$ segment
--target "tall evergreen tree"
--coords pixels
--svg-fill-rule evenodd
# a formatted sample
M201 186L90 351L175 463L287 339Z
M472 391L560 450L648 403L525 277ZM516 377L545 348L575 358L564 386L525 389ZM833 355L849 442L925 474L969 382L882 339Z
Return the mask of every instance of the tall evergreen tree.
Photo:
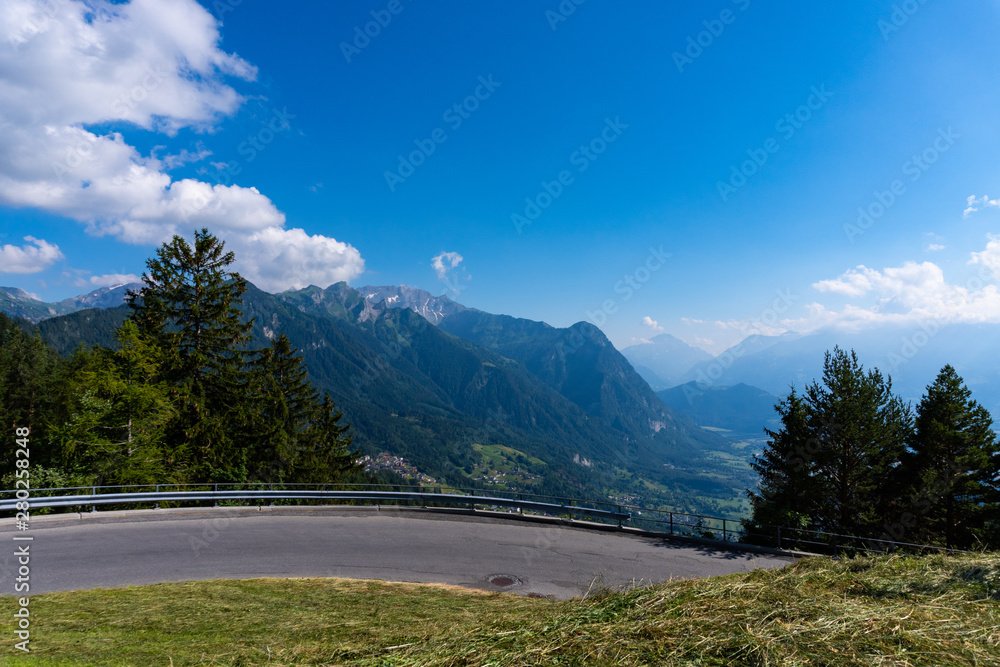
M253 425L247 441L255 443L251 470L253 476L263 481L286 481L295 465L299 451L314 434L310 433L312 420L319 409L319 400L317 392L308 380L307 371L298 350L293 349L286 335L282 332L272 343L271 347L258 352L252 366L254 403L257 407L249 422Z
M745 532L759 542L763 539L772 544L771 535L777 535L773 527L805 528L811 525L810 516L814 515L821 500L811 479L815 476L814 441L810 441L807 406L794 389L774 407L780 416L782 427L776 431L764 429L770 439L762 453L754 457L750 467L760 476L757 489L748 492L752 513L751 518L743 522Z
M62 389L57 381L57 375L64 364L56 353L43 342L37 330L31 334L25 332L17 322L0 313L0 421L6 433L13 433L14 427L29 427L32 434L32 464L50 465L55 457L54 449L47 446L49 426L58 410ZM0 460L5 459L12 461L13 450L0 455Z
M342 422L344 415L336 406L327 392L314 415L308 437L299 445L295 475L297 480L303 482L325 482L338 480L362 471L363 467L358 461L360 454L352 450L353 436L350 432L351 425Z
M782 417L782 429L769 433L771 441L752 466L761 475L758 490L750 494L753 514L747 525L748 531L768 523L862 536L875 536L888 508L900 493L900 477L898 466L912 428L909 406L892 394L891 381L876 370L864 371L853 351L849 354L838 347L825 355L822 384L815 381L807 387L801 398L793 391L777 408Z
M806 399L809 406L809 434L817 443L814 482L824 500L815 516L816 524L826 530L871 537L883 522L886 510L899 494L899 472L897 468L912 429L912 417L909 406L892 393L891 379L885 378L876 368L865 372L853 350L849 354L838 347L825 357L822 385L815 381L806 388Z
M169 397L169 387L156 379L161 352L139 334L134 322L126 321L117 332L118 350L97 349L77 351L71 363L74 373L67 379L70 402L68 419L55 429L55 436L60 444L65 469L80 475L97 484L141 484L183 480L183 472L164 450L165 428L175 412Z
M161 368L161 379L174 386L179 401L178 414L171 424L171 441L187 448L196 476L206 480L244 481L247 476L247 449L234 435L239 431L233 427L246 421L248 384L243 373L246 363L245 348L250 339L251 322L242 322L239 304L248 284L239 275L226 269L235 259L233 252L224 252L224 243L205 229L196 232L193 247L179 235L157 250L156 257L148 261L142 289L129 294L127 301L132 309L130 317L137 325L141 335L148 337L167 353Z
M946 364L917 407L916 428L912 442L912 452L906 457L904 468L912 484L909 507L918 517L912 530L920 539L943 543L948 547L969 548L985 544L999 545L1000 536L988 532L989 521L997 512L997 479L1000 474L1000 450L989 412L970 397L971 393L952 366Z

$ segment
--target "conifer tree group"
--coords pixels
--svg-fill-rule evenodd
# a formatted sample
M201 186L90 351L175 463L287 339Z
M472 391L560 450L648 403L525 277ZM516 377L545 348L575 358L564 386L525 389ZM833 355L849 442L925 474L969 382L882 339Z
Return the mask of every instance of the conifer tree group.
M1000 546L1000 449L989 412L975 401L954 368L946 364L914 410L892 393L891 381L876 370L864 371L855 353L836 348L826 354L822 382L812 382L801 395L793 389L776 407L782 427L766 431L771 441L751 465L759 475L758 489L748 492L753 515L743 524L749 539L771 542L780 527L898 542L929 544L962 549ZM785 536L806 534L786 531Z
M235 259L220 240L204 229L196 232L193 245L177 235L148 261L142 288L128 294L129 317L116 332L116 347L81 349L63 361L34 334L30 335L0 314L0 416L6 424L32 425L39 442L51 443L32 459L58 483L121 484L204 482L332 482L359 471L349 426L328 395L321 397L308 378L302 357L282 332L264 349L250 349L252 321L244 318L239 305L248 283L228 267Z

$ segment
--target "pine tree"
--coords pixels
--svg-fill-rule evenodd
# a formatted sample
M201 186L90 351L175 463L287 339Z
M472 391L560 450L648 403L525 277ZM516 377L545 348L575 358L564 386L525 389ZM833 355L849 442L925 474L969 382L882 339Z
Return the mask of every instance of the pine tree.
M751 518L743 522L745 532L754 542L776 545L777 540L770 540L771 536L777 537L776 527L806 528L811 524L810 515L814 513L821 499L817 497L816 488L811 479L815 475L814 441L810 441L807 427L808 415L805 403L793 388L789 395L774 407L780 416L782 425L778 431L764 429L770 440L762 453L754 457L750 467L759 475L757 491L748 491L752 513Z
M357 462L361 454L352 450L353 436L350 432L351 425L342 423L343 413L337 409L329 393L325 393L322 403L314 415L308 437L299 448L296 470L296 480L303 482L329 482L338 480L360 472L364 467Z
M908 507L917 517L912 530L923 540L942 541L947 547L970 548L988 543L999 544L998 536L987 531L989 517L996 512L996 479L1000 474L1000 450L989 412L970 397L971 393L952 366L946 364L917 407L916 428L912 442L912 452L906 458L904 467L913 484Z
M897 467L904 452L912 427L910 407L892 393L891 379L885 377L876 369L865 372L853 351L848 353L837 347L824 358L823 386L814 381L806 390L806 400L809 407L809 434L816 444L815 473L812 478L823 500L814 517L816 525L828 531L864 536L875 536L884 520L885 512L899 494Z
M282 332L272 343L271 347L257 352L252 367L255 403L258 407L251 419L254 425L247 439L255 443L251 467L253 476L265 482L287 481L299 457L300 448L307 447L306 441L314 435L310 431L313 417L320 408L318 394L310 382L302 358L292 346L286 335Z
M57 381L57 376L63 363L57 354L43 342L37 330L29 335L13 320L0 313L0 421L6 433L13 433L15 427L27 427L31 429L32 443L32 465L50 465L55 459L54 448L49 447L49 425L58 410L62 391ZM13 453L12 449L0 456L10 461L12 470Z
M176 412L169 398L169 388L156 380L161 351L140 336L134 323L127 320L117 332L118 350L97 349L77 351L71 363L74 371L69 379L68 393L72 396L69 418L55 430L66 468L96 484L145 484L183 479L183 471L171 462L164 450L165 427Z
M762 526L773 524L875 538L888 510L900 493L899 463L912 427L909 406L892 394L891 381L876 370L864 371L853 351L849 354L838 347L825 355L822 385L814 380L800 398L794 391L776 407L782 418L782 428L777 432L767 431L772 440L752 465L760 477L758 490L750 493L753 515L746 525L748 532L767 532Z
M247 447L238 440L239 425L246 421L248 383L245 376L245 348L250 339L251 322L242 322L239 304L248 284L238 274L226 270L235 258L232 252L224 252L224 243L205 229L195 232L194 247L178 235L158 249L156 257L147 262L148 272L143 274L144 287L127 298L132 311L130 317L138 326L140 335L148 337L167 353L161 367L161 378L173 387L179 402L177 415L171 425L170 439L175 447L188 452L196 477L209 481L244 481L247 476Z

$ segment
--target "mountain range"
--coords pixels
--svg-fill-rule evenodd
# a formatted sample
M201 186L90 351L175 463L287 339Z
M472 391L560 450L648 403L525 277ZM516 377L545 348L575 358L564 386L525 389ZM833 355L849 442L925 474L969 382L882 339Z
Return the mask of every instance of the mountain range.
M405 457L421 471L456 487L480 481L488 459L495 468L498 456L508 476L507 487L557 494L623 497L704 512L734 514L752 477L734 445L665 405L598 328L584 322L562 330L542 323L465 308L449 299L406 287L352 287L340 282L325 289L316 287L270 295L251 286L243 297L243 318L253 321L253 347L262 347L283 331L301 351L315 386L330 393L353 425L357 445L367 454L385 452ZM110 308L94 308L46 318L36 324L43 339L62 353L70 354L79 344L113 346L113 331L128 314L127 305Z
M567 328L468 308L448 298L405 286L366 286L355 289L340 283L270 294L251 287L244 299L244 317L253 318L256 347L284 331L302 352L315 385L329 391L354 422L358 443L368 453L387 452L410 458L418 468L443 479L466 480L482 467L483 447L501 447L509 461L540 460L546 465L527 472L544 480L545 489L577 492L584 487L666 499L678 506L718 508L752 482L744 467L720 468L719 458L747 456L728 441L762 441L764 428L776 426L774 406L793 386L800 389L821 375L825 352L837 345L857 351L861 363L892 376L895 392L915 403L943 365L951 362L981 403L995 415L1000 414L1000 367L992 353L1000 342L1000 325L964 325L885 328L861 333L827 332L752 337L714 357L667 334L618 352L599 329L584 321ZM17 289L0 288L0 310L36 323L44 339L66 355L81 344L114 345L113 330L128 313L121 301L129 285L102 289L54 304L46 304Z
M669 334L660 334L647 342L623 348L622 353L635 369L656 392L683 384L686 372L697 364L713 360L712 355L702 349L689 345Z
M0 287L0 311L12 317L18 317L34 324L46 319L90 308L112 308L122 304L128 290L141 287L141 283L128 283L119 285L102 287L86 294L51 303L41 301L22 289L9 287Z

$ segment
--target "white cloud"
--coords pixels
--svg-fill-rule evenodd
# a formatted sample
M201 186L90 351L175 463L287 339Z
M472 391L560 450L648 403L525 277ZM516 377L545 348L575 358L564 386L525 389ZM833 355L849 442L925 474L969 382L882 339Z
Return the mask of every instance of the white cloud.
M106 274L102 275L89 277L89 284L98 287L104 287L108 286L113 287L131 283L136 283L141 282L141 277L134 274Z
M1000 207L1000 200L991 200L985 195L977 199L974 195L967 198L967 206L962 215L966 218L973 213L978 211L983 208L994 207Z
M981 252L975 252L971 253L969 264L977 264L982 266L989 271L994 279L1000 278L1000 236L994 235L990 235L986 248Z
M339 281L351 281L364 271L364 261L357 249L350 245L321 235L309 235L302 229L285 229L278 227L269 227L246 236L239 235L228 238L226 248L235 252L236 262L234 266L243 277L265 291L277 291L302 288L312 284L324 287Z
M163 165L167 169L174 169L183 165L198 162L212 155L212 151L208 149L200 143L195 152L184 148L178 154L169 154L157 158ZM160 149L165 148L161 146L156 148Z
M935 252L940 251L946 249L946 246L941 244L931 243L925 246L925 251L930 252Z
M642 322L643 325L655 331L664 331L664 328L658 325L658 322L654 320L648 316L644 316Z
M27 274L40 272L55 262L65 258L58 246L32 236L24 236L24 240L29 242L21 247L9 244L0 246L0 272L6 273Z
M973 278L964 286L946 282L942 268L931 262L918 263L910 261L898 267L889 267L880 271L860 266L845 273L836 279L820 281L813 285L818 291L839 294L854 298L867 297L865 304L849 303L838 312L821 303L810 303L807 316L796 320L783 320L781 324L785 329L806 333L828 327L854 331L890 324L910 324L934 320L942 323L961 322L971 323L1000 322L1000 292L995 284L984 284L983 278ZM1000 274L1000 237L992 237L985 251L971 253L970 264L981 264L992 273L993 278Z
M444 280L446 279L450 270L456 268L463 261L463 257L458 252L444 252L432 258L432 265L439 279Z
M828 292L853 297L861 296L869 292L873 287L872 279L877 272L860 265L857 269L846 272L837 279L820 281L811 286L821 292Z
M307 235L303 230L284 229L285 217L267 196L252 187L215 185L190 179L174 181L166 171L208 157L212 152L202 144L158 157L163 145L144 156L118 132L102 134L85 128L108 122L124 122L173 137L182 127L209 133L220 120L236 112L245 99L226 81L226 76L251 81L257 69L238 56L220 49L219 23L196 0L135 0L123 5L101 0L4 0L0 5L0 42L6 50L0 62L0 193L0 205L37 208L84 223L91 234L110 235L125 243L158 244L178 233L189 237L192 230L205 226L229 243L248 270L271 289L293 287L309 277L320 283L357 275L364 265L356 249L329 237ZM299 265L273 266L272 262L295 258Z

